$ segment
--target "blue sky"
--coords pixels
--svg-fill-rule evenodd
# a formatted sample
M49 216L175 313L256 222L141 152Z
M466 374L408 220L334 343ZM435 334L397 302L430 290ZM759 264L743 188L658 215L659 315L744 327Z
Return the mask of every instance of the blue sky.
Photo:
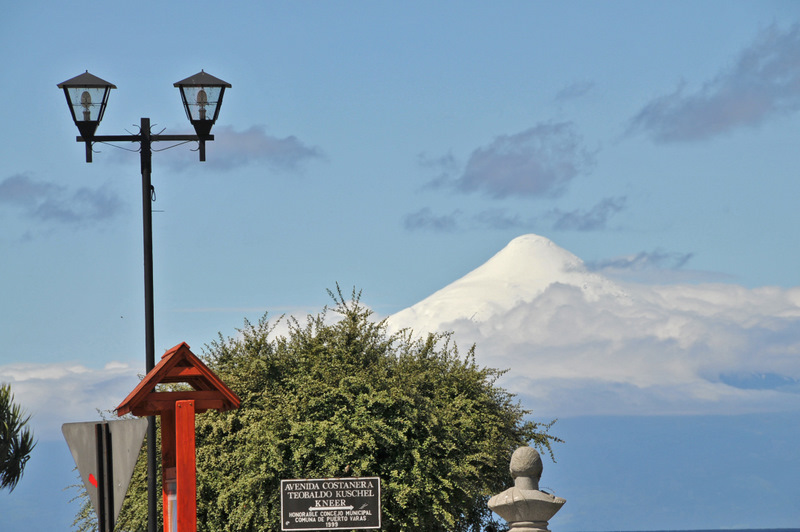
M542 234L598 270L653 285L714 282L733 291L768 286L791 295L800 265L795 229L800 225L797 134L800 129L800 8L795 2L319 2L210 3L198 1L77 7L63 2L19 2L5 7L0 26L6 103L0 150L0 326L5 341L0 356L0 376L31 409L43 449L58 449L60 423L91 419L96 409L113 408L134 385L144 357L139 161L131 146L97 145L93 164L87 164L58 84L86 70L116 85L98 135L134 132L142 116L170 134L191 132L173 83L202 69L231 83L204 164L187 145L153 154L156 353L186 340L197 352L218 333L233 335L244 320L271 313L316 311L329 302L326 288L356 286L381 317L407 308L477 267L520 234ZM565 530L797 526L798 513L789 503L730 522L730 484L747 480L718 474L691 478L692 490L707 506L660 516L658 499L640 496L641 508L618 507L604 499L586 507L593 452L584 435L601 417L572 412L560 422L571 438L559 463L545 469L554 488L574 486L580 496L562 510ZM797 453L759 453L757 432L769 425L777 450L781 441L797 441L797 430L770 421L792 419L774 411L758 422L737 411L719 431L701 431L719 421L706 415L660 418L640 412L637 417L607 418L607 427L617 427L622 453L637 456L633 471L667 453L660 443L643 455L626 433L655 435L668 426L693 445L686 471L694 471L718 433L737 435L755 425L724 457L754 453L750 468L798 472ZM45 475L32 474L13 495L0 494L0 508L43 490ZM760 492L797 502L798 489L780 476ZM629 493L647 493L653 478L619 472ZM786 343L785 375L798 380L795 343ZM677 479L669 496L688 491Z

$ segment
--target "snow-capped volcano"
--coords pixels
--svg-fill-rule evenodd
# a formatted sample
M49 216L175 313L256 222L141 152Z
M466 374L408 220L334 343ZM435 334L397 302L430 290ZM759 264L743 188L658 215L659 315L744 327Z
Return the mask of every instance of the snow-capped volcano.
M516 238L484 264L416 304L387 318L390 330L411 329L417 337L432 332L452 332L459 346L476 344L479 364L508 370L503 385L526 400L526 404L556 416L593 413L724 413L800 409L800 288L749 288L725 284L689 285L651 285L626 283L624 288L601 275L588 270L581 259L543 237L531 234Z
M533 234L527 234L516 238L481 266L413 306L394 315L391 321L406 324L415 329L417 324L428 328L462 319L481 322L508 311L519 304L531 302L552 285L559 284L578 288L588 301L596 301L603 296L626 297L624 290L603 276L588 271L581 259L544 237Z

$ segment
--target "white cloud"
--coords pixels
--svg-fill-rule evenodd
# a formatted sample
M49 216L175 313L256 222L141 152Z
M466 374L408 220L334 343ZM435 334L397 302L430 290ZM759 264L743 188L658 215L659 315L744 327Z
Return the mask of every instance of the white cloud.
M20 211L25 217L41 222L47 222L59 225L68 224L75 226L107 221L118 215L123 210L123 203L108 184L93 188L85 187L73 189L56 182L36 180L25 174L17 174L0 181L0 207L10 207Z
M439 232L452 232L470 230L500 230L517 229L528 230L542 226L550 226L555 230L595 231L605 229L613 216L625 208L626 197L606 197L587 210L579 209L568 211L553 209L541 216L523 216L505 208L490 208L469 215L459 208L446 214L435 214L429 206L406 215L403 219L403 226L407 231L425 230Z
M389 318L394 327L408 326L421 333L430 330L453 331L459 346L477 344L477 360L483 365L510 370L502 382L538 414L561 416L589 414L692 414L800 410L800 288L784 289L773 287L753 289L728 284L678 285L616 284L598 274L583 269L579 259L542 238L533 245L511 245L481 267L413 307Z
M559 209L555 209L549 213L549 217L554 218L553 228L557 230L566 230L591 231L606 228L608 221L611 217L625 208L626 197L608 197L601 200L589 210L576 210L565 212Z
M457 181L457 188L465 192L482 191L497 199L512 196L556 196L562 193L570 182L592 164L594 158L584 149L582 139L575 131L571 123L541 124L517 134L499 136L488 145L472 152L463 174Z
M274 169L285 171L298 171L309 161L324 158L320 148L308 145L295 136L291 135L283 138L270 135L263 126L253 126L243 131L238 131L228 126L221 126L213 131L216 140L206 144L208 167L222 170L226 170L252 164L265 164ZM185 150L168 150L165 154L165 159L176 170L185 170L187 161L197 161L197 155L191 151Z
M800 107L800 25L796 24L784 32L774 25L761 32L751 46L743 50L733 65L720 73L694 92L687 92L683 84L672 93L661 96L646 104L631 122L631 130L645 131L657 142L692 141L711 138L743 126L754 127L771 118L796 112Z
M90 368L78 363L37 364L23 363L0 365L0 382L9 383L16 400L31 417L30 423L37 439L53 440L62 438L60 428L63 423L96 420L101 419L98 410L110 410L117 406L139 382L138 367L124 362L114 361L108 363L101 369Z
M595 83L591 81L579 81L570 84L560 89L554 98L554 101L558 103L563 103L584 97L595 88Z
M657 249L653 251L644 251L634 254L603 259L587 263L587 267L592 271L622 282L635 282L647 284L706 283L719 282L728 282L732 280L732 276L719 272L695 270L686 267L694 257L694 253L688 252L671 252Z
M511 197L552 197L561 195L573 179L586 172L594 163L594 154L585 149L583 140L571 122L558 123L542 123L515 134L498 136L488 144L473 150L460 176L454 177L459 167L451 153L437 160L423 155L420 160L423 166L440 170L440 174L428 184L433 187L448 187L464 193L482 192L495 199Z
M415 212L409 214L404 217L403 224L406 230L414 230L425 229L437 231L445 231L450 232L459 229L460 210L444 215L436 215L429 207L425 207Z

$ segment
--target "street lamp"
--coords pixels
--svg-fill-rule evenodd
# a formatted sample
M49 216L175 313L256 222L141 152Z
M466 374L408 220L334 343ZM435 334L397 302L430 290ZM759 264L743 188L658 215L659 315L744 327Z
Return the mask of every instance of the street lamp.
M175 87L179 88L186 113L200 140L200 160L205 161L205 138L209 136L212 127L218 117L225 89L232 85L202 71L201 72L175 83Z
M86 144L86 163L92 163L92 145L96 142L140 142L142 186L146 346L146 370L148 374L155 366L153 286L152 229L151 143L159 141L178 142L199 142L199 161L205 161L205 142L215 140L209 131L218 117L225 89L230 88L230 84L202 71L173 85L179 89L186 113L195 130L196 135L167 135L150 133L150 118L141 118L139 134L95 136L98 125L103 117L111 89L117 89L114 85L86 72L57 85L65 94L72 117L81 135L75 139ZM148 421L148 532L156 532L156 434L155 417L149 416ZM101 523L99 527L110 531L114 526L110 523Z
M194 127L198 136L205 136L209 134L212 126L218 118L225 88L231 88L230 84L202 71L179 82L174 83L174 87L179 88L187 116Z
M187 116L194 127L196 135L150 135L149 126L145 129L143 124L139 135L124 135L96 136L95 132L103 117L111 89L117 89L114 85L87 72L57 85L63 90L73 119L81 134L76 140L86 143L86 162L92 162L92 152L91 145L97 142L147 142L148 146L142 145L142 152L149 151L149 143L157 141L199 141L200 162L205 161L205 142L214 140L210 132L213 125L218 118L225 90L230 84L203 71L173 84L179 89Z
M83 74L77 76L58 85L64 91L72 117L83 138L89 139L93 138L96 130L104 114L111 88L116 89L114 85L105 81L98 77L91 74L87 71ZM91 162L91 142L86 142L86 149L87 162Z

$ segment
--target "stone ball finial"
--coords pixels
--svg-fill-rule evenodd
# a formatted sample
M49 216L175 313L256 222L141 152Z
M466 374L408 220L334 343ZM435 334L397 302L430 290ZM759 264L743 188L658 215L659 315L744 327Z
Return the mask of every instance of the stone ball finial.
M536 479L540 479L543 469L543 464L539 453L534 449L530 447L519 447L512 455L510 462L510 471L512 478L523 477L532 477Z

